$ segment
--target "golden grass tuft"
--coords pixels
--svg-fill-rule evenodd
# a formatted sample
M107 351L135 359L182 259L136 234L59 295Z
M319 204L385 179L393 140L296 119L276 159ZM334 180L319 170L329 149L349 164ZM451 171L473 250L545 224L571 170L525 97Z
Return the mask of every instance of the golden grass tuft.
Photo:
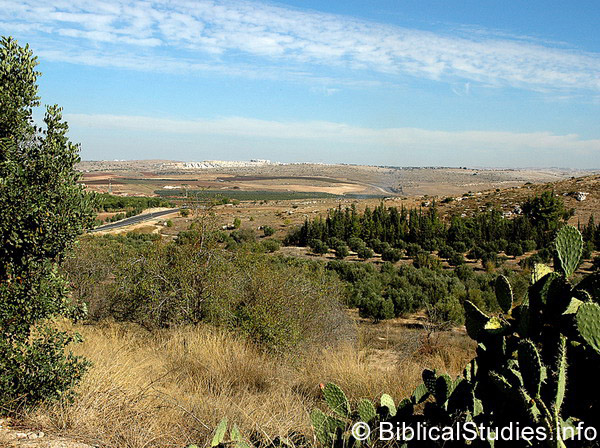
M219 420L224 416L238 424L244 433L266 440L292 432L304 434L312 438L308 416L309 409L321 404L319 383L333 381L339 384L352 400L364 397L377 399L384 391L398 398L408 395L419 382L421 371L426 365L448 370L444 357L436 354L419 359L411 358L394 363L394 350L387 352L388 359L383 363L381 353L365 347L361 349L350 345L294 356L286 359L266 354L242 338L207 326L173 329L150 333L135 326L112 323L77 327L85 342L75 347L75 351L93 362L93 367L86 376L73 405L47 405L28 417L29 422L49 432L73 435L78 439L98 446L119 448L182 447L190 443L205 444ZM456 359L467 358L470 350L451 340L446 346L450 352L455 345L455 353L449 356Z

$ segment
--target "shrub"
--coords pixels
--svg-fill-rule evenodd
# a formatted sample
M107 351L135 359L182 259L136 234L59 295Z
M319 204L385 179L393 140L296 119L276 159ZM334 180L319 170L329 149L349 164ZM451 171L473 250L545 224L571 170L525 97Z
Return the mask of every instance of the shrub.
M454 250L450 246L443 244L445 245L440 246L438 253L439 258L444 258L448 259L453 254Z
M394 307L394 303L389 299L385 299L378 295L372 293L364 297L359 306L359 313L361 317L370 317L376 322L381 320L393 318L395 316Z
M263 226L263 233L265 237L268 237L274 235L275 231L275 229L269 226Z
M317 239L314 239L309 242L309 246L313 252L313 253L321 255L325 254L328 252L329 248L326 243L321 240Z
M230 232L230 236L236 243L240 244L247 243L251 243L256 241L256 237L255 233L253 229L241 229Z
M132 245L129 239L91 237L85 242L91 247L79 256L89 256L90 252L103 253L106 259L98 261L110 267L108 274L115 279L111 283L103 285L103 296L109 297L99 315L120 321L134 322L149 330L196 324L205 322L243 334L264 348L277 352L307 347L313 344L331 345L353 333L342 308L345 290L336 275L323 267L322 263L309 263L294 259L289 260L243 250L231 251L220 249L216 236L197 232L181 243L156 240L150 244ZM256 245L277 244L277 240L267 239ZM97 246L109 243L109 250L100 251Z
M510 242L507 246L505 251L507 255L515 257L523 255L523 249L520 243Z
M458 252L452 252L448 260L448 263L452 266L459 266L464 264L465 260L463 254Z
M415 256L421 252L422 252L422 249L420 245L416 243L409 243L406 248L406 255L411 258L415 257Z
M261 244L265 252L273 253L279 250L281 246L281 244L278 240L272 239L266 239L261 242Z
M345 258L349 255L349 251L348 247L344 244L339 244L334 247L334 249L336 258L340 259L344 259Z
M382 260L387 261L394 263L398 262L402 257L402 252L400 249L388 248L382 253Z
M184 208L180 210L180 215L183 217L188 217L190 214L190 210L186 208Z
M372 249L365 246L363 246L358 248L357 252L357 256L361 259L366 260L373 257L374 253Z
M530 252L536 249L537 246L535 241L533 240L526 240L522 242L522 247L524 252Z
M235 229L239 229L241 226L241 219L237 217L236 217L233 222L233 225Z
M351 250L356 252L362 247L366 246L365 242L361 239L357 237L353 237L348 240L348 246L349 246Z
M467 247L465 243L461 241L457 241L459 242L453 242L451 245L452 247L455 251L460 253L463 254L467 251Z
M415 256L413 260L413 264L415 268L436 268L441 266L439 259L425 252L420 252Z

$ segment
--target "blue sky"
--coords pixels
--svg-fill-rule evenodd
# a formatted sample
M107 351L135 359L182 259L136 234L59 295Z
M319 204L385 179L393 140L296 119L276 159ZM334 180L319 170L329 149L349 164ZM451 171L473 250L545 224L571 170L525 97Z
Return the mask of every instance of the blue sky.
M545 1L352 0L323 2L294 0L285 2L174 0L124 1L0 0L0 33L30 44L40 59L40 87L43 103L60 103L70 124L72 139L81 143L84 160L115 159L239 160L261 158L289 162L297 161L359 163L385 165L444 165L455 166L600 168L600 5L597 0Z

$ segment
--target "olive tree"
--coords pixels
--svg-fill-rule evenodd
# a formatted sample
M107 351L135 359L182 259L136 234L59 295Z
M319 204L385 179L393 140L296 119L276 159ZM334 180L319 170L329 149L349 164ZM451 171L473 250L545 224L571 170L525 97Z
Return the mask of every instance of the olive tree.
M46 106L43 129L34 124L33 111L40 103L37 84L37 61L28 46L22 47L13 39L2 37L0 41L0 412L12 412L21 406L31 406L41 401L67 397L86 369L88 363L68 352L67 347L78 336L58 329L55 321L62 317L71 317L82 310L71 302L67 283L58 272L58 267L78 236L93 224L93 200L77 182L79 176L74 166L79 160L79 147L67 139L68 126L63 119L59 106Z

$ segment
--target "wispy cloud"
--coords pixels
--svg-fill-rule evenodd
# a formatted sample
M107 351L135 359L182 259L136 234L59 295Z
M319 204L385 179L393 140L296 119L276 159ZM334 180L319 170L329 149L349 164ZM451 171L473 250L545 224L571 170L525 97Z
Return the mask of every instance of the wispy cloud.
M382 74L391 79L408 76L453 82L477 82L498 86L509 86L533 90L600 91L600 55L521 37L500 36L483 32L449 32L445 34L392 26L312 11L305 11L263 3L238 0L229 1L155 0L140 1L110 0L101 2L52 0L41 2L34 0L0 0L0 32L17 30L35 39L40 54L47 59L84 64L153 71L194 72L215 71L245 76L267 76L308 77L321 75L315 67L322 67L373 82L372 74Z
M415 128L370 128L325 121L297 122L268 121L242 117L229 117L217 119L184 120L135 116L81 114L70 114L66 116L70 124L80 132L86 129L138 131L144 134L158 135L223 136L229 138L276 140L283 143L292 142L314 148L316 146L322 148L334 147L343 148L350 144L353 148L377 148L380 155L378 163L394 164L401 163L405 154L417 155L416 160L427 161L429 155L445 154L437 164L454 160L469 161L468 157L477 156L476 160L502 160L504 165L511 166L511 155L527 154L529 160L535 160L541 166L563 163L574 158L583 161L600 159L600 139L583 139L574 134L558 135L547 132L524 133L491 131L444 131ZM341 150L337 160L344 160L344 154Z

